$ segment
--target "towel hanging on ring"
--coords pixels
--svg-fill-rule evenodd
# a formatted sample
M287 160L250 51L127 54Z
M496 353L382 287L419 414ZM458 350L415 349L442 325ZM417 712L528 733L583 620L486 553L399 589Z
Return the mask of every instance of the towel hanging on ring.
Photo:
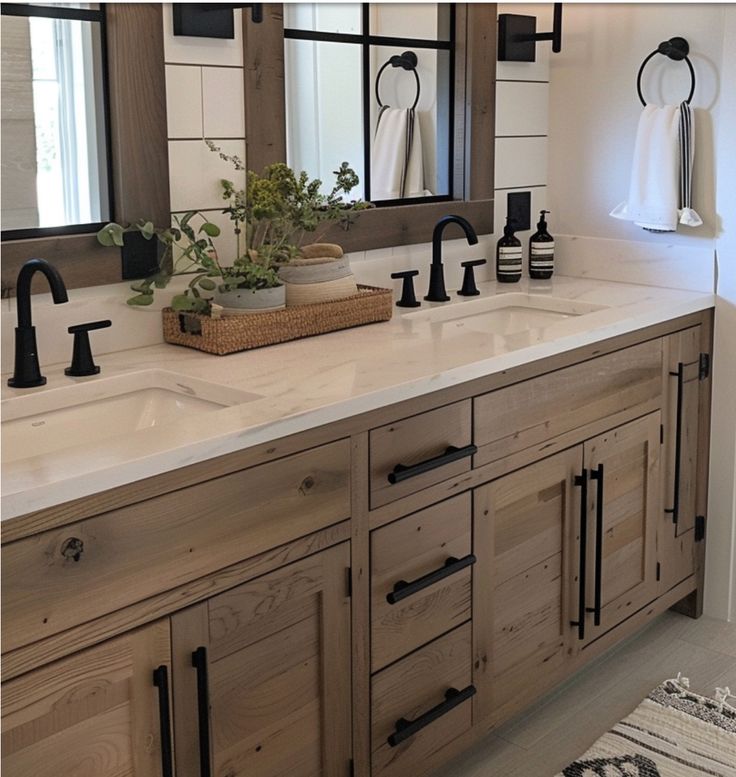
M675 232L679 224L692 227L701 226L702 220L692 206L692 180L694 156L694 128L691 109L686 100L678 106L645 106L640 117L635 145L628 199L612 210L610 216L624 220L632 221L646 230L656 232Z

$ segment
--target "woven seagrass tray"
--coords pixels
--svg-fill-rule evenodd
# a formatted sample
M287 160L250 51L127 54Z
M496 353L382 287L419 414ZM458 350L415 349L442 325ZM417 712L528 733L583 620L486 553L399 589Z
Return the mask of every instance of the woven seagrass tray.
M217 319L199 314L178 312L170 308L163 309L163 329L165 341L219 355L223 355L362 325L390 320L393 312L393 296L391 290L358 285L358 294L339 300L308 305L294 306L278 310L234 316L227 316Z

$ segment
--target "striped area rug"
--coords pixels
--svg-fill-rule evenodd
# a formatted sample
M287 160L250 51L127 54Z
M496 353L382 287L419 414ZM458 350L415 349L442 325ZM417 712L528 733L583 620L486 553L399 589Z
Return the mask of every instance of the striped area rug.
M717 689L715 700L690 692L688 679L679 676L656 687L633 712L602 737L579 759L564 769L555 777L693 777L704 775L715 777L736 777L736 708L728 703L730 689Z

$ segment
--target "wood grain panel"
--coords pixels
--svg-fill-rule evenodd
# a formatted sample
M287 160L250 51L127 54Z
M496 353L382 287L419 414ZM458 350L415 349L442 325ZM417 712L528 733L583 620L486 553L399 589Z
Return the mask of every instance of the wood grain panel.
M3 631L4 650L13 649L151 596L350 517L349 442L345 440L195 486L5 546L2 569L4 614L15 626ZM78 560L63 553L71 538L84 544Z
M169 624L166 619L152 624L5 683L3 687L2 738L3 751L2 768L7 777L124 777L159 777L161 768L160 734L157 692L152 683L153 670L160 665L170 666Z
M471 402L467 400L414 416L398 420L370 432L370 507L375 508L467 471L471 469L471 456L395 484L388 482L388 476L397 464L411 465L443 454L449 446L464 447L471 443L472 435Z
M421 774L441 763L443 747L470 729L472 721L471 700L464 702L404 742L394 747L388 746L387 739L394 730L396 721L401 718L412 720L443 701L447 688L464 689L471 683L471 627L468 623L429 644L374 676L372 683L372 774L384 777L402 777L406 775Z
M200 645L207 648L213 775L233 777L275 777L286 774L296 777L344 777L348 770L351 738L350 605L346 584L346 571L349 564L349 546L346 542L256 579L175 616L172 622L176 696L176 736L179 777L198 777L197 728L191 712L196 693L190 653Z
M474 401L474 439L480 450L474 461L475 467L493 461L571 430L624 410L646 405L661 396L662 343L654 340L576 365L478 397Z
M573 547L575 512L578 507L572 479L582 470L582 447L578 446L523 468L474 491L475 552L478 558L474 594L474 648L478 693L475 701L477 717L499 722L513 709L533 700L547 675L559 671L567 659L571 636L568 591L572 585Z
M471 614L471 588L472 568L468 567L393 605L386 598L398 581L412 581L441 568L450 557L461 558L471 553L471 497L467 493L400 520L371 533L371 615L372 629L371 666L375 671L469 619Z

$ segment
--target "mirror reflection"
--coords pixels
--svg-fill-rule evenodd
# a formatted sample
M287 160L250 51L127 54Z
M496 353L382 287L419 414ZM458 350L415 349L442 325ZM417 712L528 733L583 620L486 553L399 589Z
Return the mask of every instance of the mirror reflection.
M1 28L2 50L2 109L0 130L2 135L2 189L1 214L3 230L18 230L32 234L39 228L95 224L110 219L101 26L104 11L86 8L78 11L88 19L60 18L42 15L43 9L29 7L29 15L8 15L4 5Z
M287 161L291 166L324 180L345 160L360 176L361 186L352 193L377 204L394 205L407 201L452 199L453 22L455 18L451 4L300 4L285 6L285 64L287 123Z

